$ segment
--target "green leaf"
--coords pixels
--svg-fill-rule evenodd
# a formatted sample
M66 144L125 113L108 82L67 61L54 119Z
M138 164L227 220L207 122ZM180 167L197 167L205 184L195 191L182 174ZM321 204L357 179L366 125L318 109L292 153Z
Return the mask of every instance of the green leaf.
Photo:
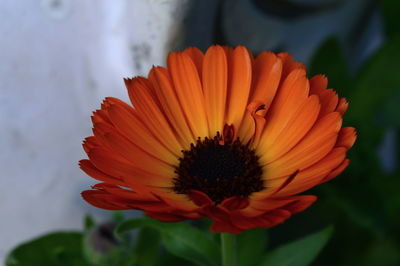
M86 215L84 219L84 228L85 232L89 232L91 230L96 226L96 222L95 221L90 215Z
M268 239L267 234L267 230L263 228L258 228L256 229L248 230L237 236L238 260L238 265L245 265L249 266L254 265L259 265L260 258L263 257L266 252L267 242Z
M156 229L161 233L162 239L166 249L171 253L179 257L184 258L199 265L219 265L220 261L220 256L218 244L201 231L184 223L166 223L146 218L142 218L138 219L133 219L125 221L118 226L116 230L116 235L118 236L122 233L133 229L145 227Z
M123 221L124 219L124 215L122 211L120 210L117 210L113 211L113 220L117 223L119 223Z
M135 258L135 265L140 266L150 266L155 265L159 253L160 247L160 233L154 229L145 227L140 230L137 237L136 244L134 251L133 257Z
M82 234L74 232L58 232L43 236L23 244L15 248L8 256L6 260L6 266L41 266L45 265L58 266L68 266L72 265L77 266L87 266L91 265L84 258L82 251Z
M162 250L156 263L155 266L164 266L168 265L177 266L195 266L198 265L191 262L190 262L185 259L175 256L169 252L165 250ZM123 265L126 266L132 266L130 265Z
M317 256L328 241L333 231L332 227L328 227L328 228L295 241L277 248L274 250L268 253L263 261L260 265L265 266L306 266L310 264Z

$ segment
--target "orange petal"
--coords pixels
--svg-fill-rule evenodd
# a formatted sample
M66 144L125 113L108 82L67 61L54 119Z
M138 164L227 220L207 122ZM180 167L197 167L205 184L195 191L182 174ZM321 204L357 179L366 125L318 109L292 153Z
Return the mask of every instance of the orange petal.
M281 79L282 69L282 61L278 58L273 53L269 52L261 52L256 58L254 62L253 71L254 76L252 85L253 89L252 96L251 94L250 102L259 101L265 104L265 109L268 110L275 96L279 83Z
M237 135L243 144L246 144L250 142L251 138L253 138L254 134L255 134L256 128L254 117L252 116L251 112L247 111L244 114L241 126L240 127L237 132Z
M317 197L312 195L303 195L298 197L299 199L296 201L284 207L284 209L289 211L293 214L295 214L303 211L312 205L317 199Z
M204 193L200 191L196 190L191 190L187 192L187 194L191 201L195 203L196 205L201 206L208 205L212 205L213 203L211 199Z
M189 148L191 143L195 143L197 137L194 137L187 122L184 112L178 100L177 96L175 92L167 69L160 67L153 67L149 75L149 79L154 89L161 106L160 106L165 116L171 125L172 128L175 129L178 136L182 144L184 149Z
M330 89L326 89L322 91L320 91L317 95L319 96L321 104L321 109L319 117L322 117L329 113L333 112L337 106L338 102L338 96L336 92L334 90Z
M105 205L107 204L112 206L110 207L117 207L119 209L138 209L154 211L159 211L161 210L166 211L173 210L161 202L156 199L152 197L148 198L131 190L124 189L113 185L104 183L93 185L94 190L83 192L87 195L83 195L85 199L90 203L94 205L99 204ZM100 208L107 208L107 206L100 206Z
M167 64L168 62L168 69L171 75L174 85L177 97L187 119L187 122L194 136L199 137L203 137L208 136L208 130L204 98L199 75L195 65L191 59L187 54L178 52L173 52L168 55Z
M267 164L280 157L287 152L297 144L307 133L312 127L316 121L321 106L319 102L318 96L312 95L303 101L302 105L295 111L291 118L281 132L276 138L275 140L270 140L273 138L267 138L269 137L267 133L262 137L266 138L264 142L265 146L259 147L258 153L260 154L261 160L263 164Z
M284 209L289 211L293 214L299 212L303 207L303 210L312 204L316 200L316 196L303 195L299 195L301 196L283 197L279 198L279 197L254 200L252 199L248 209L242 210L240 213L247 217L253 217L262 215L264 213L277 209Z
M187 212L192 212L198 209L199 207L193 202L189 199L188 195L184 194L177 194L170 189L164 190L153 190L154 194L158 196L161 201L165 202L167 205L173 208L181 210Z
M142 121L146 121L146 124L153 135L171 151L175 155L179 157L181 155L182 145L178 141L176 137L176 133L172 130L165 117L159 107L160 105L149 87L144 87L138 79L132 79L128 85L128 89L131 100L137 111L138 115L142 117ZM160 128L164 131L160 134Z
M92 136L85 138L82 144L83 147L86 153L87 153L93 148L99 146L99 145L96 140L96 137Z
M249 204L249 202L248 198L244 197L232 197L225 199L220 205L230 211L233 211L242 209L246 208Z
M231 55L234 49L232 47L224 45L225 46L221 46L223 49L225 53L227 58L229 58Z
M348 103L345 98L340 98L339 102L336 108L336 111L340 113L343 116L346 112L348 107Z
M109 119L108 114L105 110L101 109L99 110L95 110L97 111L93 112L92 121L93 123L97 123L99 122L111 124L111 121Z
M325 76L321 75L315 75L310 81L310 94L314 94L318 95L321 103L321 109L319 117L322 117L329 113L334 111L337 106L338 102L338 96L336 92L331 89L326 89L327 83L327 79Z
M282 209L275 209L256 217L236 216L235 215L232 219L233 224L237 227L243 230L260 227L267 227L267 228L275 226L283 222L288 219L291 215L290 211L289 211Z
M223 133L222 132L224 124L227 92L227 81L228 75L226 54L221 46L211 46L206 52L203 63L203 73L202 77L204 94L205 103L209 128L209 135L214 137L217 132Z
M240 214L247 217L254 217L259 216L269 211L280 208L291 203L297 199L295 197L285 198L261 198L257 199L258 196L253 196L252 194L251 198L250 203L248 207L242 210L240 210Z
M249 95L252 75L251 62L250 56L248 50L242 46L238 46L232 51L228 57L228 72L228 89L227 104L226 123L229 125L234 125L234 129L237 131L242 121L244 113L245 112Z
M123 101L117 98L111 97L106 97L103 102L102 105L103 110L108 110L109 107L115 104L117 104L119 105L125 109L129 112L134 112L134 109L130 105ZM108 116L109 118L109 115Z
M140 120L135 113L133 109L130 112L118 104L114 104L108 108L108 112L111 120L117 129L131 141L150 154L155 157L169 164L173 165L177 165L178 163L177 157L170 152L166 147L161 144L151 132L145 126Z
M119 201L116 200L116 197L108 193L102 191L90 190L86 190L81 193L82 196L87 202L96 207L108 210L126 210L131 209L126 203Z
M80 168L88 175L97 180L114 184L120 185L124 185L124 184L121 178L111 176L101 171L94 166L90 160L81 160L79 163Z
M139 148L131 142L122 136L115 132L110 132L105 134L105 139L110 149L121 156L139 169L152 173L166 175L172 175L174 168L170 165L169 165L150 155L144 151Z
M307 190L319 184L323 178L325 178L331 171L339 166L345 159L346 153L346 149L342 147L338 147L340 148L335 148L326 156L321 160L308 168L298 173L298 174L293 181L280 191L276 195L283 196L297 194ZM269 184L272 186L277 186L275 185Z
M290 174L297 170L301 170L306 168L319 161L331 151L334 146L342 123L342 119L339 113L334 112L320 119L302 140L290 151L280 158L266 165L265 174L265 179L282 177Z
M350 162L350 160L349 159L345 159L341 165L340 165L335 169L328 174L321 182L322 183L327 182L334 178L340 174L346 169Z
M337 142L335 146L340 147L345 147L346 149L350 149L354 144L357 137L355 128L351 127L345 127L341 129L339 133Z
M165 176L161 174L157 175L138 169L133 165L127 161L110 153L110 151L100 148L95 148L90 151L88 155L91 162L101 171L107 174L122 180L130 187L134 188L136 184L138 185L143 184L152 186L165 187L172 187L171 180L172 174Z
M141 186L135 187L135 190L123 188L114 184L108 183L103 183L105 182L101 183L98 183L91 187L95 189L108 192L108 193L112 194L121 198L125 198L126 200L131 202L134 201L151 202L155 202L162 203L157 198L153 196L145 186Z
M308 81L305 75L305 71L301 69L291 72L283 83L278 92L267 114L266 120L267 120L260 143L260 151L266 151L281 133L292 117L296 116L296 111L304 103L302 102L308 98L309 86Z
M264 103L258 102L253 102L248 105L247 110L252 116L253 117L255 126L254 133L251 140L251 147L254 148L258 146L261 136L263 128L264 130L265 122L266 122L264 117L266 112Z
M212 232L217 233L225 232L228 233L235 234L239 234L243 232L244 231L240 229L233 225L229 220L225 221L217 221L213 220L213 223L210 228Z
M130 78L124 78L124 82L127 89L130 100L136 110L139 107L133 103L138 102L137 98L138 94L135 88L136 84L140 86L140 88L145 89L145 92L141 92L146 94L146 96L149 95L148 97L149 97L158 104L158 99L157 99L153 88L152 87L151 83L145 78L141 76L136 76L138 77Z
M112 125L104 123L95 123L93 126L93 133L99 146L104 148L108 148L108 145L104 137L106 133L116 131L115 127L112 126Z
M284 80L293 70L298 69L304 69L305 71L305 65L299 62L295 62L290 54L286 52L283 52L276 55L282 60L283 67L282 74L282 80Z
M202 76L202 69L204 54L197 48L193 47L189 47L184 50L183 53L186 53L192 60L195 65L200 77Z
M326 89L328 84L328 80L326 76L324 75L318 74L320 75L316 75L310 79L310 94L318 94L318 92L319 92Z

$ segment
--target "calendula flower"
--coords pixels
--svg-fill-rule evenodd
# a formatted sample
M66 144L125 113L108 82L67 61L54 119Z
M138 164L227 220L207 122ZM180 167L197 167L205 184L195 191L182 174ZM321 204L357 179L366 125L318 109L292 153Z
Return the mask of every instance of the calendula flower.
M356 139L355 128L341 126L348 103L331 89L327 89L327 78L320 74L308 80L304 65L294 61L288 53L261 52L254 60L249 50L241 46L235 48L211 46L205 54L195 48L189 48L182 52L173 52L168 55L167 68L153 67L147 78L139 77L125 80L132 106L115 98L106 98L101 107L92 115L94 136L86 138L83 145L89 159L80 161L80 166L87 174L101 182L81 194L85 200L96 207L112 210L141 209L148 216L161 221L171 222L208 217L214 221L210 229L215 232L239 233L250 228L275 226L308 207L316 200L315 196L298 194L332 179L344 170L349 163L346 153Z

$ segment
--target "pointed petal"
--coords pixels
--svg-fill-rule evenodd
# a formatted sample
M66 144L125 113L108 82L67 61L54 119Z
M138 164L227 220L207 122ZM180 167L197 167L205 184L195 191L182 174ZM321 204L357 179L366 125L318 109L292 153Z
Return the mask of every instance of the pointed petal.
M310 79L310 94L313 94L318 95L319 98L321 103L321 110L319 116L320 117L322 117L329 113L333 112L337 106L338 102L338 96L336 92L334 90L330 89L326 89L327 83L327 79L325 76L321 75L317 75Z
M341 114L343 116L346 112L348 108L348 103L345 98L340 98L339 102L335 110Z
M283 67L282 74L282 80L283 80L293 71L297 69L301 69L306 70L305 65L299 62L295 62L293 58L289 53L285 52L283 52L276 55L282 60Z
M356 140L357 136L355 128L351 127L345 127L341 129L339 133L337 142L335 146L340 147L345 147L346 149L350 149L354 144Z

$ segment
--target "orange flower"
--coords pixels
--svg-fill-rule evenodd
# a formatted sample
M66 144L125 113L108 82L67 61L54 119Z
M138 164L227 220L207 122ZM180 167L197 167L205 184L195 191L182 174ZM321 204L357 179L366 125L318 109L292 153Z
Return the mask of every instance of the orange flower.
M321 74L307 80L305 66L295 61L286 53L263 52L254 59L247 49L241 46L235 48L211 46L205 54L195 48L189 48L182 52L173 52L168 55L168 68L153 67L147 78L139 77L125 80L133 107L115 98L106 98L101 107L92 115L94 136L86 138L83 145L89 159L80 161L80 166L87 174L102 182L82 193L85 200L97 207L112 210L141 209L147 216L163 221L170 222L207 217L213 220L211 231L218 232L240 233L244 230L259 227L271 227L283 222L293 214L304 210L316 200L315 196L298 194L333 178L342 172L349 163L346 153L356 139L355 129L350 127L341 128L343 115L349 104L331 89L327 89L327 78Z

